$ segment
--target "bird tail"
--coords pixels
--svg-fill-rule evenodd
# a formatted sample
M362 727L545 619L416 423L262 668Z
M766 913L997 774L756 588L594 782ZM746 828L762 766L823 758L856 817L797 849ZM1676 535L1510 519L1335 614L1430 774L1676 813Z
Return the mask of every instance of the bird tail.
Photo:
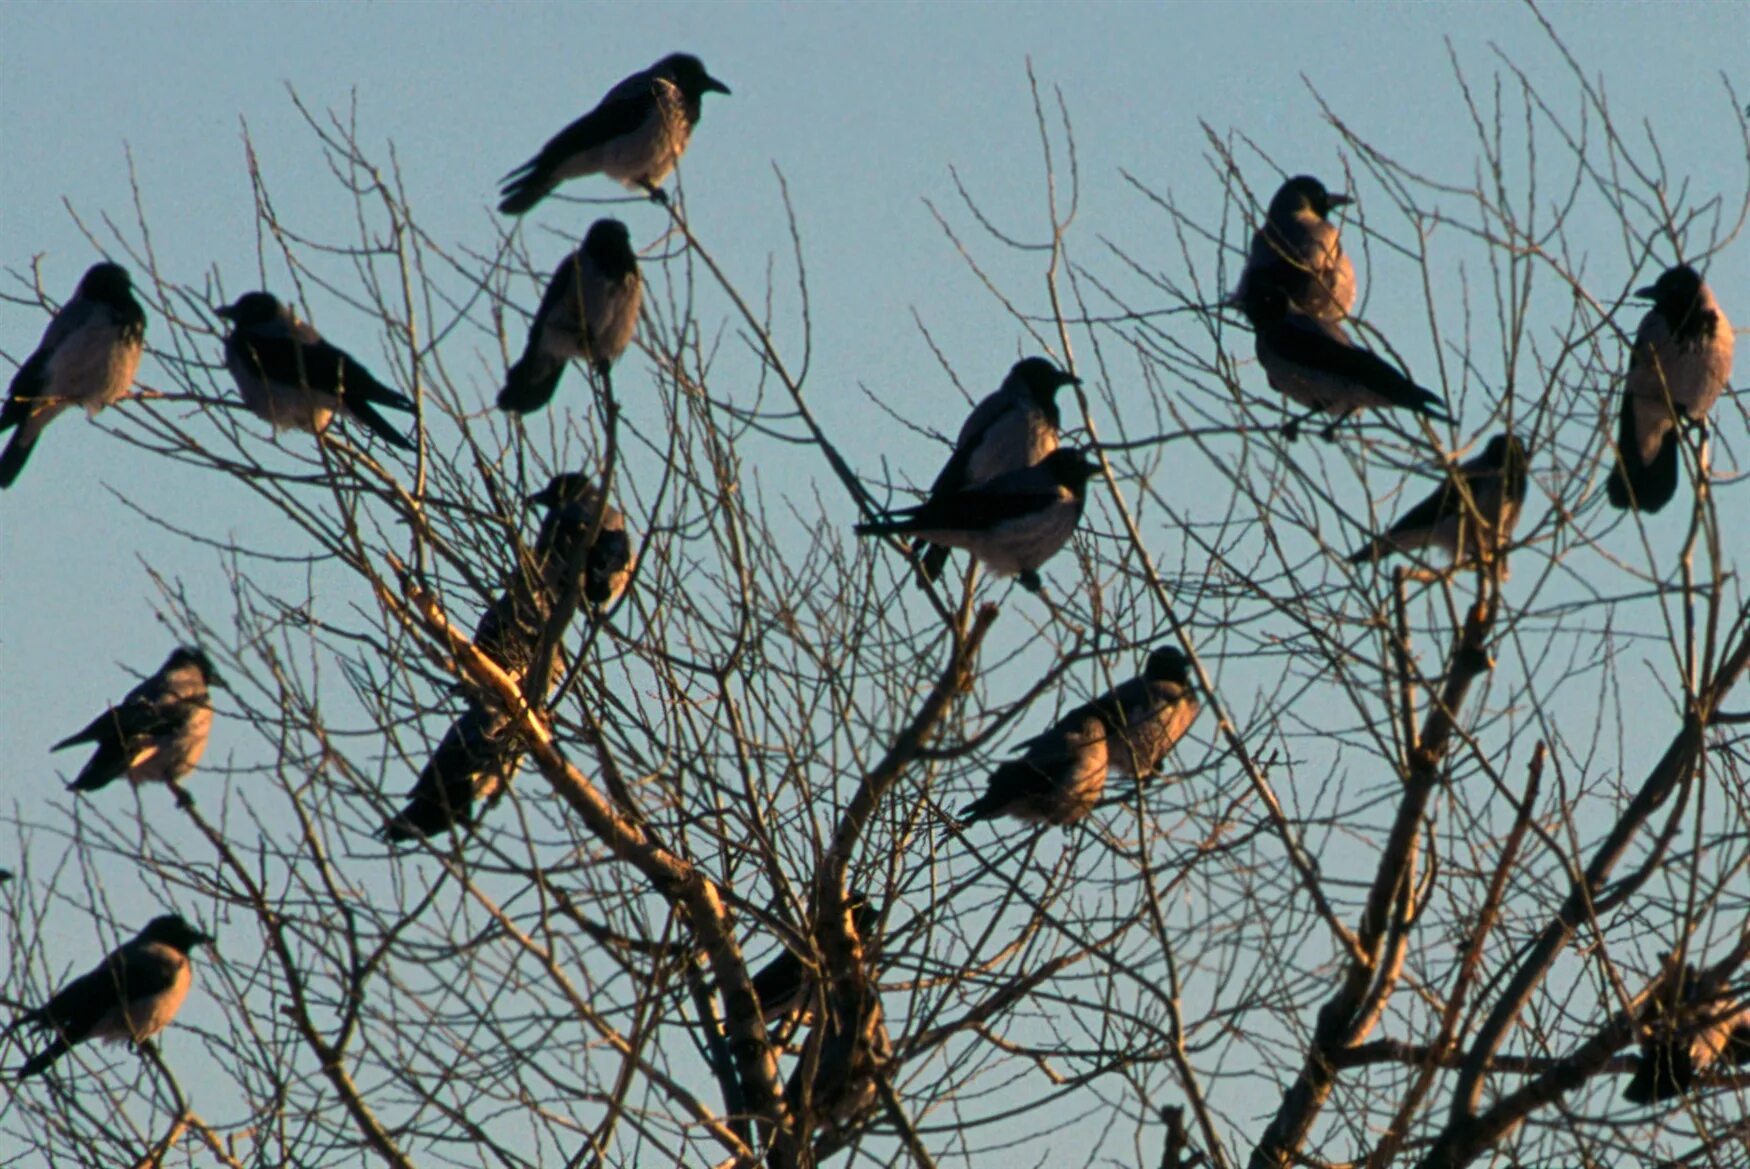
M28 426L22 426L0 453L0 490L10 487L23 469L35 444L37 434Z
M532 162L510 173L501 189L502 199L498 208L501 213L520 216L533 208L558 185L541 173Z
M84 792L96 791L105 787L118 778L124 769L114 766L122 761L118 759L109 761L112 766L101 766L105 761L105 752L100 751L68 786L68 790Z
M920 555L916 567L919 589L925 588L939 579L947 563L951 550L943 546L930 544L920 539L913 542L911 549L914 555Z
M1437 421L1450 423L1453 419L1443 399L1433 392L1412 382L1406 382L1403 391L1403 405L1416 412Z
M1379 537L1375 537L1361 548L1347 557L1347 563L1351 565L1363 565L1380 559L1391 550L1391 544Z
M18 1071L18 1078L23 1079L40 1074L48 1069L52 1064L69 1050L69 1045L63 1037L56 1035L45 1049L29 1059Z
M416 449L413 443L409 440L392 424L375 410L369 401L361 400L347 401L347 410L360 422L390 445L405 451L412 451Z
M506 384L496 399L500 409L525 414L544 408L552 398L565 369L565 362L551 357L535 349L520 360L508 371Z
M1657 454L1650 464L1640 462L1634 397L1624 393L1619 425L1617 460L1607 483L1607 499L1618 510L1637 508L1646 513L1658 512L1675 496L1677 485L1678 446L1675 429L1667 432Z
M900 513L892 513L856 524L853 529L854 534L861 536L881 536L907 533L910 529L910 518Z
M1000 814L1005 802L996 792L987 792L986 794L964 808L958 814L960 827L967 827L979 821L992 818Z
M1622 1094L1631 1103L1642 1105L1679 1097L1687 1092L1694 1079L1695 1071L1687 1042L1663 1043L1643 1051L1639 1057L1635 1073Z

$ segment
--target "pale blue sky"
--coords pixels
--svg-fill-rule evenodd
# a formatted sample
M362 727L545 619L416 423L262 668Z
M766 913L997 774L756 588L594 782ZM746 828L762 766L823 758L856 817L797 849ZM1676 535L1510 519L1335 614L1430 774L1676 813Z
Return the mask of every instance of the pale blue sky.
M814 300L813 402L834 434L856 435L857 468L874 475L888 435L894 460L933 460L932 450L864 405L863 385L924 425L952 432L963 412L912 319L914 310L980 393L1032 344L969 275L922 201L956 213L951 165L999 223L1034 238L1043 218L1038 142L1024 71L1029 57L1043 86L1060 88L1074 120L1082 179L1081 255L1104 238L1172 276L1178 247L1121 169L1214 224L1222 198L1199 123L1245 133L1289 170L1341 176L1340 142L1310 97L1310 85L1361 133L1411 167L1464 184L1475 178L1475 139L1462 119L1449 53L1483 82L1497 69L1496 48L1568 101L1573 88L1530 10L1509 4L945 4L343 5L136 3L58 5L13 2L0 7L0 266L20 274L39 256L48 293L63 299L98 253L81 235L63 200L108 243L105 215L133 230L127 159L130 150L161 270L188 285L216 273L228 298L257 285L256 228L240 133L247 121L283 217L309 226L346 213L285 88L318 112L356 105L361 140L384 157L392 141L424 228L438 239L490 251L497 180L623 76L678 48L696 52L735 94L710 98L683 172L691 223L729 270L757 288L770 256L787 257L772 165L782 168L798 213ZM266 538L224 485L157 461L71 415L51 427L17 486L0 496L0 730L7 805L26 821L46 820L76 759L46 750L165 656L175 636L155 623L148 563L224 608L214 553L147 525L113 494L167 517ZM1544 11L1585 69L1607 87L1619 125L1649 125L1694 202L1743 190L1747 164L1721 76L1744 80L1750 4L1549 5ZM1398 304L1380 271L1363 273L1367 313L1418 370L1432 367L1420 292ZM1750 250L1739 243L1711 262L1709 279L1740 325L1750 320ZM373 365L382 349L367 319L336 303L308 306L327 336ZM1605 300L1632 284L1622 240L1600 219L1584 250ZM46 321L38 309L0 302L0 377L32 351ZM1040 310L1036 260L992 255L998 276ZM544 206L525 231L580 228L589 209ZM66 961L79 964L93 947L89 921L66 919ZM660 229L653 208L621 208L640 243ZM470 370L487 405L498 355L484 351ZM211 757L237 749L221 721ZM612 194L598 182L570 184L571 194ZM537 234L536 255L559 254L560 242ZM1276 179L1260 167L1249 181L1267 193ZM0 865L16 843L0 832ZM161 380L149 355L140 379ZM167 337L154 318L147 346Z

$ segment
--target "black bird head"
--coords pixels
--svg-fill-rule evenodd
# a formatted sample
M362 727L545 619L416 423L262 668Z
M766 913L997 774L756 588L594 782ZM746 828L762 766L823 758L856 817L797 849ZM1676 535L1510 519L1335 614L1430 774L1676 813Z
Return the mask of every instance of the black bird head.
M728 86L709 75L699 58L688 53L675 53L666 57L654 67L654 72L670 79L690 101L697 103L704 93L715 92L727 95L732 92Z
M1299 175L1288 180L1278 189L1269 206L1268 217L1272 222L1291 218L1302 210L1309 210L1322 219L1327 218L1332 208L1354 202L1347 194L1329 192L1321 181L1311 175Z
M1677 321L1686 315L1699 297L1703 284L1701 276L1689 265L1681 264L1664 272L1653 285L1636 290L1633 296L1654 302L1655 308L1669 320Z
M174 650L164 664L163 671L166 672L187 666L191 666L198 670L207 686L219 687L224 685L212 665L210 658L198 646L184 645Z
M1528 481L1529 453L1521 438L1508 432L1492 437L1482 453L1482 461L1485 466L1502 467L1505 492L1508 498L1517 504L1522 504L1527 496Z
M584 500L594 495L596 489L591 476L576 472L564 472L554 476L542 491L529 495L524 502L529 505L555 509L567 503Z
M214 943L216 939L196 928L178 914L166 914L154 918L139 934L140 940L166 945L186 955L199 945Z
M1081 385L1081 379L1063 370L1047 359L1040 357L1028 357L1016 363L1005 380L1005 385L1016 384L1022 387L1036 404L1049 412L1053 411L1055 395L1058 389L1066 385Z
M1059 447L1037 465L1050 474L1056 482L1070 489L1079 497L1084 492L1087 482L1101 470L1098 463L1089 459L1083 450L1075 448L1063 448Z
M88 299L104 303L120 302L129 299L131 292L131 279L126 269L115 263L101 262L89 268L79 283L78 294Z
M283 311L281 304L273 295L260 291L244 294L232 304L214 310L217 316L231 321L241 329L270 323L281 317Z
M1187 687L1192 685L1188 658L1175 646L1162 646L1151 652L1146 662L1144 676L1149 680L1175 683Z
M600 271L609 276L622 275L637 268L636 255L632 246L629 230L623 222L613 218L601 218L592 224L583 241L582 249Z

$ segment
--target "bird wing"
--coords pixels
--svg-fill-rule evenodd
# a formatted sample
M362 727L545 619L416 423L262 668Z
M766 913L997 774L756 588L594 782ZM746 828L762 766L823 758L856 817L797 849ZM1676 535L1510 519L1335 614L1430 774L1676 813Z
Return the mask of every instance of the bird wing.
M100 304L75 295L51 318L36 349L18 370L10 383L8 401L0 416L0 431L21 421L30 413L27 404L20 399L32 398L43 391L52 359L56 351L80 330L102 320L104 309Z
M97 716L80 731L54 745L50 750L58 750L83 742L103 741L121 745L138 738L155 736L174 729L187 716L184 701L168 687L162 677L154 675L129 691L120 703Z
M233 336L261 377L269 382L300 387L343 399L350 407L360 401L411 411L414 403L403 395L382 385L370 372L343 351L321 339L313 330L301 323L295 330L265 329L238 330Z
M43 1007L27 1016L23 1021L44 1030L53 1029L75 1044L83 1039L124 1001L135 1001L165 992L174 985L179 966L166 958L158 947L145 945L135 940L125 944L109 955L98 967L75 979L60 990Z
M617 83L596 107L572 122L550 139L535 157L507 174L503 181L514 185L520 177L557 168L573 155L598 148L619 137L636 131L650 116L652 105L651 79L647 73L638 73Z
M1270 333L1269 344L1285 360L1350 382L1376 394L1394 404L1419 410L1444 418L1446 414L1438 396L1412 382L1389 363L1370 351L1348 342L1333 324L1297 312Z

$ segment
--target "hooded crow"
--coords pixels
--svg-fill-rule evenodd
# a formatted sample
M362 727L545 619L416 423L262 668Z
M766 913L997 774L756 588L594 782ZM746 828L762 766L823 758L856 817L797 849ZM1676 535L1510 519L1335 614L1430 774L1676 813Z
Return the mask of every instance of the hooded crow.
M73 295L51 319L38 346L13 377L7 401L0 409L0 433L18 428L0 456L0 490L10 486L20 474L40 434L59 413L71 406L83 406L91 416L126 395L133 382L142 353L146 316L133 295L127 269L112 263L98 263L86 271Z
M930 488L930 499L983 483L1001 474L1033 466L1059 447L1060 416L1055 397L1062 385L1079 385L1081 380L1041 357L1031 357L1015 363L1000 388L978 403L961 428L952 455ZM926 583L937 580L947 560L949 548L915 541L913 551L924 549L918 572Z
M1658 997L1650 1001L1650 1034L1635 1062L1635 1071L1623 1094L1630 1103L1642 1105L1680 1097L1690 1090L1698 1074L1718 1064L1750 1062L1750 1007L1727 995L1701 995L1697 971L1687 965L1678 994L1683 1003L1675 1013Z
M529 211L564 180L602 172L626 186L641 189L658 201L667 201L661 185L680 158L701 115L703 96L710 91L728 95L731 89L708 74L700 60L691 54L675 53L621 81L591 110L551 138L537 155L504 177L499 211L516 216Z
M1398 519L1385 533L1378 535L1348 558L1350 564L1362 564L1397 551L1414 552L1433 547L1446 551L1455 564L1486 560L1510 539L1526 498L1528 486L1528 455L1519 437L1503 433L1492 438L1480 455L1456 467L1437 489Z
M50 1044L19 1068L20 1079L43 1072L73 1046L92 1038L141 1044L165 1028L176 1015L192 985L193 969L188 956L194 947L215 941L176 914L156 916L138 935L111 953L101 965L66 985L47 1004L20 1017L7 1030L29 1027L54 1034Z
M473 702L448 730L417 779L403 810L383 826L379 835L391 844L435 836L452 828L467 829L474 825L481 809L495 804L508 788L524 758L506 716Z
M413 444L375 409L379 406L411 412L415 404L406 396L383 385L348 354L323 340L310 324L297 320L290 310L268 292L248 292L231 305L214 310L235 325L225 340L226 362L246 407L278 429L292 428L321 434L337 409L351 415L393 447L414 450Z
M643 287L627 227L617 219L603 218L593 224L580 247L558 265L532 323L523 357L511 368L497 402L501 408L523 414L540 409L551 400L569 359L587 360L606 383L612 365L630 344L638 322Z
M1291 302L1301 311L1326 322L1339 322L1349 313L1357 296L1353 265L1341 246L1338 228L1327 221L1332 208L1353 202L1349 195L1330 193L1317 178L1302 174L1284 182L1271 201L1265 219L1253 235L1248 259L1230 303L1244 306L1255 281L1266 280L1283 288Z
M1037 570L1068 542L1083 512L1087 482L1100 468L1079 449L1059 448L1031 467L1002 474L984 483L930 498L920 505L893 511L854 527L857 535L914 534L933 544L967 550L997 575L1016 575L1023 587L1036 592L1043 586Z
M1734 335L1729 321L1699 274L1686 264L1665 271L1653 285L1637 290L1634 295L1654 302L1639 325L1622 396L1617 449L1618 463L1607 482L1607 497L1615 508L1657 512L1674 497L1678 479L1677 421L1686 420L1705 425L1706 416L1725 388L1733 365Z
M1317 413L1336 415L1324 433L1330 438L1340 422L1360 409L1398 406L1446 423L1452 420L1439 396L1418 385L1365 348L1355 345L1341 325L1309 315L1288 304L1288 293L1280 284L1259 278L1247 288L1244 313L1257 333L1257 358L1275 389ZM1291 440L1301 427L1299 418L1284 428Z
M80 743L96 743L96 750L69 788L78 791L97 791L125 774L133 783L155 781L173 784L194 770L206 748L213 719L208 686L220 684L207 656L197 647L183 646L172 652L158 672L129 691L120 704L95 717L84 729L52 746L55 752Z
M1324 433L1328 439L1343 420L1362 408L1403 408L1439 421L1451 421L1440 397L1416 384L1372 352L1354 345L1340 325L1296 310L1282 285L1260 277L1249 282L1243 311L1255 329L1255 352L1273 387L1307 409L1337 416ZM1284 430L1290 439L1298 432L1298 419Z
M1102 717L1090 704L1072 710L1045 732L1029 741L1021 758L1003 763L989 778L986 793L959 813L962 826L1004 815L1028 822L1069 826L1085 817L1100 799L1113 760L1110 750L1113 740Z
M1138 782L1156 772L1168 751L1183 737L1200 711L1200 703L1185 655L1175 646L1163 646L1150 653L1141 676L1124 682L1066 715L1060 722L1075 725L1089 714L1098 718L1106 730L1109 768Z

